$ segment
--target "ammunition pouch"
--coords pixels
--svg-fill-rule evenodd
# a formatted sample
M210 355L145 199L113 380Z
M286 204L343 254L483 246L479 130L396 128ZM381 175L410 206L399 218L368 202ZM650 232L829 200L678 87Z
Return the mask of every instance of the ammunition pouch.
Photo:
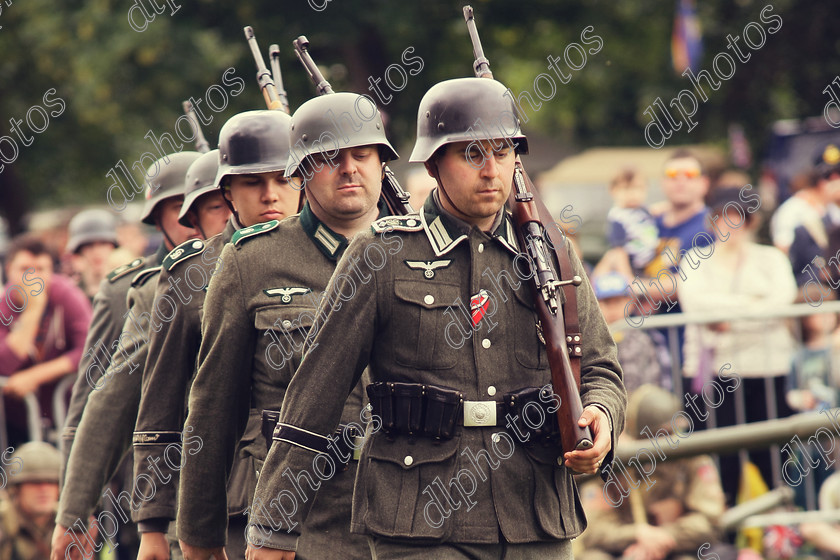
M463 393L450 388L412 383L388 382L377 382L367 386L366 390L370 400L373 414L378 415L382 422L382 430L391 439L398 435L403 435L413 438L424 436L438 441L451 439L463 404Z
M511 432L515 429L522 435L527 437L526 446L533 443L541 443L545 445L551 443L558 443L560 438L555 406L548 389L532 387L528 387L507 393L502 397L506 414L506 425Z

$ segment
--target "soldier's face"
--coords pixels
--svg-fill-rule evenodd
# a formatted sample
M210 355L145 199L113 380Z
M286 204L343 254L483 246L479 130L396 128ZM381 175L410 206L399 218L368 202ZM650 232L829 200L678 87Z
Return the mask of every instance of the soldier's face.
M284 177L282 171L254 174L236 175L232 177L230 183L229 196L243 226L251 226L255 224L275 220L280 220L297 213L300 195L300 191L290 185L288 179Z
M194 228L182 226L178 221L178 218L183 201L183 196L177 196L165 200L160 203L157 209L158 214L156 219L157 227L166 233L171 239L176 246L190 239L196 239L201 238L199 234ZM174 247L169 247L169 241L164 239L170 252Z
M224 200L220 191L214 191L201 196L195 201L194 210L197 223L206 236L210 237L219 233L223 230L230 215L230 211Z
M312 177L306 181L307 198L316 214L323 220L333 219L342 221L355 219L376 211L376 206L380 196L383 171L377 147L372 145L340 149L335 157L329 158L323 154L310 156L312 168L321 170L314 172Z
M503 206L509 195L512 184L515 160L515 151L504 145L499 149L499 144L494 145L487 141L479 143L465 141L448 145L443 153L437 160L437 169L440 182L456 208L452 208L445 195L440 197L441 203L447 210L460 218L485 230L490 228L497 213Z

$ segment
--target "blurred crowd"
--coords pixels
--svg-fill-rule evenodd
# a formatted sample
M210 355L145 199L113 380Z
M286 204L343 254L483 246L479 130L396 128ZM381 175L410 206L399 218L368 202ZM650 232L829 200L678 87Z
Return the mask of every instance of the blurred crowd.
M628 165L608 185L613 204L607 215L609 249L591 269L591 282L606 320L613 327L630 401L625 438L643 439L642 428L673 430L672 416L682 408L683 396L701 395L711 380L728 378L733 382L714 410L710 426L707 405L690 412L693 430L761 421L838 404L840 321L835 313L819 313L821 302L836 300L840 283L840 149L824 146L793 183L794 193L775 209L760 199L746 174L735 169L708 176L701 160L689 151L677 150L670 156L658 178L665 200L647 207L649 178ZM155 250L157 234L104 209L84 209L57 228L32 231L13 237L5 248L3 272L4 292L0 302L0 384L3 390L3 449L13 447L17 456L27 455L20 469L5 464L5 494L0 503L0 558L46 558L58 494L58 463L50 444L29 440L57 441L91 319L91 304L103 280L117 268ZM608 504L598 482L582 487L582 498L592 519L584 539L586 558L622 558L650 559L695 557L698 546L710 542L709 554L734 558L736 553L717 528L718 517L743 494L745 468L737 456L722 456L715 462L707 455L660 464L655 490L635 489L619 508ZM825 538L837 527L805 525L789 534L764 536L765 557L792 557L780 551L809 542L815 553L840 555L840 539ZM730 318L667 329L640 328L647 316L678 313L697 314L719 312ZM749 452L750 463L767 488L782 484L770 450ZM424 172L411 173L404 182L417 209L434 184ZM10 537L24 532L34 548L28 556L10 556ZM795 303L810 303L814 311L792 319L778 316L780 311ZM820 497L822 503L840 503L840 494L827 481ZM820 484L832 472L819 470Z

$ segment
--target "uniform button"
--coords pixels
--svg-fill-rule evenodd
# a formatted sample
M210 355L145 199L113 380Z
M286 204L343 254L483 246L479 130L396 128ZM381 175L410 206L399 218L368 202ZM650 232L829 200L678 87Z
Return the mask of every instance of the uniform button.
M501 438L499 434L497 433L493 433L495 434L492 434L491 438L494 443L498 443L499 442Z
M409 455L404 458L404 464L407 466L409 466L413 464L414 460L412 456Z
M477 248L479 253L482 253L484 250L484 244L482 243L480 243Z
M203 243L201 241L197 240L192 244L192 245L194 249L198 249L202 247Z
M434 303L435 299L431 294L427 294L424 298L424 302L428 305L432 305Z
M557 457L557 463L559 466L563 466L564 464L564 459L562 455Z
M489 339L485 338L486 339L483 339L481 343L482 347L486 349L491 347L491 342Z
M288 329L292 326L292 322L289 320L285 320L282 322L282 326L287 329Z
M490 396L494 396L496 393L496 388L493 386L489 386L487 390L488 395Z

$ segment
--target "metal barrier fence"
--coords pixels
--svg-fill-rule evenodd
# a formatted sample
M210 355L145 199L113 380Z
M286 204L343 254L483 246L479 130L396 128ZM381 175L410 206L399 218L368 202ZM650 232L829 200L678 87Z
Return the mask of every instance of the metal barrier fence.
M804 349L803 332L797 319L804 317L828 314L840 314L840 301L826 302L817 307L806 304L795 304L768 310L760 310L738 313L728 310L703 313L668 313L646 317L640 326L635 327L622 320L609 326L614 334L635 329L646 331L657 330L665 333L671 364L670 378L673 392L682 403L686 392L684 385L683 354L680 343L683 338L679 331L690 325L705 326L723 323L748 325L754 329L784 321L790 330L794 343L790 364L785 370L790 371L791 379L801 379L801 361L793 359L795 353ZM744 394L742 383L739 388L725 398L734 400L736 425L746 424L746 410L751 404L749 396ZM773 480L766 481L771 488L785 485L782 475L782 454L779 443L770 445L771 453ZM778 419L778 413L775 404L778 396L773 382L765 376L764 383L768 419ZM813 476L805 476L803 483L807 510L817 510L817 492ZM705 407L709 416L707 424L711 430L718 426L716 408ZM708 449L698 449L697 453L710 453L719 465L720 450L709 444ZM836 366L840 370L840 354L833 365L831 361L832 354L829 350L826 355L829 370L828 375L831 380L831 370ZM736 450L741 468L748 459L748 451L743 448ZM838 385L830 383L829 388L837 395ZM732 363L732 371L739 372L739 363ZM749 355L739 356L739 361L751 359ZM830 406L838 406L836 401Z
M55 426L45 433L41 407L35 394L31 393L25 396L23 400L26 410L28 437L28 441L46 441L58 445L59 432L65 421L67 410L67 395L75 380L75 374L67 374L54 388L52 407ZM6 449L9 443L8 430L5 411L5 406L2 398L0 398L0 450ZM0 376L0 391L7 384L8 378Z

